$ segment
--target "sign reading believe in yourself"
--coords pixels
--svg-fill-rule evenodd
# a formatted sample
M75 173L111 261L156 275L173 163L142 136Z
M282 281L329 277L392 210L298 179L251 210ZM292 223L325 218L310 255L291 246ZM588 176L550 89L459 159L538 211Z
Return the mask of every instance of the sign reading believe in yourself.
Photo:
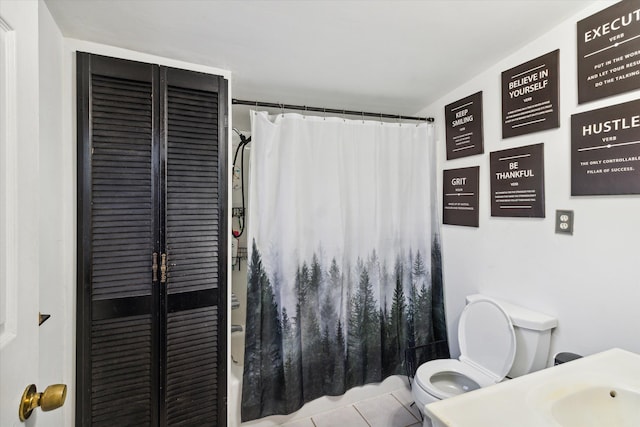
M577 23L578 102L583 103L640 88L640 1L635 0L619 2Z
M571 195L595 195L640 194L640 100L633 101L573 115L571 119Z
M559 50L555 50L502 73L502 137L506 138L559 127L558 76L558 66Z
M479 223L479 214L478 212L479 200L478 192L479 188L479 166L448 170L443 170L443 223L445 224L478 227Z
M482 92L479 92L445 106L446 138L446 144L447 160L483 153L482 97Z
M544 158L543 143L493 152L490 153L491 195L491 215L495 217L545 217L544 188Z

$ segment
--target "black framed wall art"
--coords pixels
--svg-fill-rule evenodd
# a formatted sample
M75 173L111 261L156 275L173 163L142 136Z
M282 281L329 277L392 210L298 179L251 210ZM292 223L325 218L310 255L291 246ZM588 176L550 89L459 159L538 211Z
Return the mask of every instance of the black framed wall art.
M483 142L482 97L482 92L481 91L445 106L446 146L447 160L484 153Z
M443 224L477 227L479 226L479 166L462 168L447 170L443 170Z
M571 192L573 196L590 195L640 194L640 99L629 102L572 115L571 120Z
M559 127L559 99L558 82L559 50L555 50L502 73L502 137L507 138Z
M634 90L640 88L640 0L622 1L582 20L577 23L578 100L579 104Z
M491 191L491 217L545 217L544 176L544 144L540 143L527 146L491 152L490 157Z

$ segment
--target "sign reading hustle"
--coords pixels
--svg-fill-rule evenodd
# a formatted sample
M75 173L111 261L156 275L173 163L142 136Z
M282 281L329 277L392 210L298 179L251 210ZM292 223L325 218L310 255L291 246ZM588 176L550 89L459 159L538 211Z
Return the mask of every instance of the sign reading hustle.
M571 195L597 195L640 194L640 100L633 101L573 115L571 119Z
M479 166L463 168L443 171L443 223L445 224L478 227L479 223L479 214L478 212L479 200L478 192L479 188Z
M447 160L483 153L482 93L483 92L479 92L445 106L446 138L446 144Z
M490 153L491 195L491 215L495 217L545 217L544 186L544 145L541 143L533 145L498 151Z
M502 137L506 138L559 127L558 76L558 68L559 50L555 50L502 73Z
M621 1L577 23L578 102L583 103L640 88L640 2L635 1Z

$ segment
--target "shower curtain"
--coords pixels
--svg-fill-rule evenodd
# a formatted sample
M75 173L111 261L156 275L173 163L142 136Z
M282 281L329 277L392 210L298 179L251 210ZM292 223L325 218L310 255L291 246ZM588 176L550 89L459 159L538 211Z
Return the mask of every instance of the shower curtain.
M324 395L340 395L351 387L381 381L388 376L407 373L405 350L437 341L442 345L421 347L417 362L448 356L443 300L438 213L436 209L433 124L398 124L286 114L271 116L264 112L252 112L252 135L248 232L249 252L245 357L242 394L242 420L246 421L270 415L292 413L305 403Z

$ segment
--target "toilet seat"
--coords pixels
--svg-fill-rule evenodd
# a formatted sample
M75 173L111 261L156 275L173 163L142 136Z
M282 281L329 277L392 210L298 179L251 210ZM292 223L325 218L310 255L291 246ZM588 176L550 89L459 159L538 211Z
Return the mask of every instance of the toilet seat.
M479 299L469 303L462 312L458 330L458 334L461 354L460 361L469 364L480 371L493 378L496 383L502 380L510 370L514 361L516 349L516 342L515 333L511 319L504 310L495 301L488 299Z
M516 346L515 332L510 318L498 304L488 299L480 299L470 302L465 308L461 316L458 331L461 354L460 359L439 359L426 362L419 367L415 375L415 383L426 392L440 399L444 399L459 394L440 388L432 382L439 374L448 373L459 374L483 387L496 383L502 380L509 371L514 361Z
M493 379L475 368L456 359L436 359L423 364L417 370L414 378L415 384L431 395L441 399L445 399L454 396L458 394L442 389L431 382L432 378L436 375L442 373L451 372L463 375L472 381L476 383L481 387L485 387L494 383Z

